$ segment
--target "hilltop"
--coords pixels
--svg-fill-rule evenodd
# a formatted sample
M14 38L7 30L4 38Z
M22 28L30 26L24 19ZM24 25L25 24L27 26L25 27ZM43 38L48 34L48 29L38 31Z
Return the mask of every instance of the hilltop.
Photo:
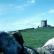
M54 28L52 27L47 27L43 28L38 28L34 29L34 28L29 29L21 30L22 35L25 42L24 45L34 47L40 47L44 45L46 41L54 37Z

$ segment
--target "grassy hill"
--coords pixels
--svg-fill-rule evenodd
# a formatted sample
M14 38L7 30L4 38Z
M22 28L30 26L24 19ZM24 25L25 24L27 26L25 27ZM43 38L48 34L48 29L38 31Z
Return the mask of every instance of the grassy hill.
M24 42L25 40L24 45L34 47L32 48L39 47L40 47L44 45L47 40L54 37L54 28L48 28L50 27L46 28L39 28L35 29L31 28L33 29L28 29L21 31L21 32L23 36Z

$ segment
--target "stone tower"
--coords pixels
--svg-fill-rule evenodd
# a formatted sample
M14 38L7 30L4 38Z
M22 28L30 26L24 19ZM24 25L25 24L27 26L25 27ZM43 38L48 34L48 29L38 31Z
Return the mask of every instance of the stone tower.
M47 20L41 20L41 27L47 27Z

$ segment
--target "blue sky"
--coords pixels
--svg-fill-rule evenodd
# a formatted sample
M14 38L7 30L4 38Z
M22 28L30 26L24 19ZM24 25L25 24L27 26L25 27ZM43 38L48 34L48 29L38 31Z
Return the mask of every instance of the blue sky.
M48 20L48 24L52 25L53 27L54 23L54 0L0 0L0 31L6 31L17 30L21 29L30 28L34 27L35 28L39 25L40 27L40 24L41 20L46 19Z

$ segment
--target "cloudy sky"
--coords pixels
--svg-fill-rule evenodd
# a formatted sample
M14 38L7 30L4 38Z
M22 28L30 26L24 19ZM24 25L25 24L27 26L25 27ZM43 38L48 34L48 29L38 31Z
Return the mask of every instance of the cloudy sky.
M39 25L40 27L40 24L41 20L46 19L48 20L48 24L53 25L54 25L54 0L0 0L0 31L1 31L5 30L4 31L17 30L26 28L30 28L35 27L35 28Z

